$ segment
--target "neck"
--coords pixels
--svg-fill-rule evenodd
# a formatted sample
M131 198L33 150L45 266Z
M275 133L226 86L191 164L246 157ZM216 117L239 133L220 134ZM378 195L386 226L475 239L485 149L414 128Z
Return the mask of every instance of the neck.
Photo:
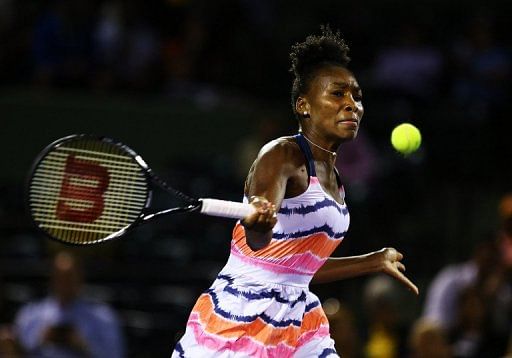
M332 160L333 164L336 159L336 155L337 155L336 151L332 151L318 144L313 141L306 135L302 132L301 131L302 136L315 148L322 152L323 153L327 153L328 157Z

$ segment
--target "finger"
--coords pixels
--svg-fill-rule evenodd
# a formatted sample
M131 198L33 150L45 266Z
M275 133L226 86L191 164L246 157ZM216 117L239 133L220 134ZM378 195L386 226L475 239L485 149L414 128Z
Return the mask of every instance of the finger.
M406 277L406 276L399 272L397 272L397 276L396 276L399 280L402 283L417 295L419 294L419 290L415 284Z
M401 260L403 259L403 254L397 251L396 252L396 260L400 261Z
M257 223L261 225L261 224L265 224L267 220L267 216L266 213L263 213L258 216Z
M405 265L400 262L396 262L396 265L399 270L405 272L406 270Z
M249 203L256 207L257 208L263 208L268 207L269 203L270 204L266 198L259 196L252 196L250 199Z
M249 215L242 220L241 219L241 223L244 227L249 228L253 227L258 221L261 215L262 215L261 210L260 208L257 208L257 211Z

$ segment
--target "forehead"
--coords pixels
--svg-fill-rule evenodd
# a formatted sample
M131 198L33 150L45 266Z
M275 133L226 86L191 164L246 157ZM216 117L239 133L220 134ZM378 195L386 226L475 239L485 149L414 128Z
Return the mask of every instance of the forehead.
M325 66L317 70L313 78L311 83L310 90L321 90L326 88L330 86L349 87L355 88L359 89L359 85L352 72L345 68L340 66L336 66Z

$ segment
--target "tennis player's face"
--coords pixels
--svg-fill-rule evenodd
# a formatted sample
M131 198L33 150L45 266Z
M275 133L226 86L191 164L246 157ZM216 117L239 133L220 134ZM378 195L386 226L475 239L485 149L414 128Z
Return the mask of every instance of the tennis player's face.
M356 80L351 72L340 66L327 66L317 71L316 75L313 79L308 92L305 97L308 104L311 124L316 132L330 138L345 141L350 140L356 137L364 110L362 103L362 92Z

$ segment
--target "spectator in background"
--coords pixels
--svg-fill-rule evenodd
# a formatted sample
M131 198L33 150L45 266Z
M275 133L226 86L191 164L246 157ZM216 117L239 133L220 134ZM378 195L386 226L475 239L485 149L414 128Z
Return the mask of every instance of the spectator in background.
M92 36L94 43L94 59L96 67L94 82L95 87L101 89L109 89L117 85L119 75L118 68L122 60L122 48L125 35L124 14L121 1L115 0L113 1L105 1L100 6L98 18L96 19Z
M88 1L82 0L75 1L53 0L46 11L37 19L33 34L33 40L34 82L40 85L65 85L79 87L87 83L90 72L90 63L92 52L91 26L92 16L92 6Z
M410 358L451 358L451 351L445 331L437 324L427 319L419 319L414 324L411 331L409 339Z
M512 227L512 210L512 205L512 195L508 194L502 198L500 205L500 229L498 237L498 244L502 265L492 278L488 280L485 290L486 295L485 299L489 307L489 327L486 329L490 332L493 342L493 347L498 347L501 349L508 345L508 354L512 356L511 334L512 330ZM500 349L499 353L504 353Z
M475 284L478 280L483 281L493 270L496 265L496 248L493 240L487 240L477 245L474 250L471 258L465 262L447 266L442 269L434 278L431 282L427 292L424 308L423 316L438 324L447 331L454 327L456 319L457 303L460 293L467 288Z
M322 305L329 321L331 336L335 343L336 349L343 358L355 358L361 356L361 349L359 337L354 315L349 308L342 302L335 298L329 298L322 303Z
M23 348L30 356L34 355L40 357L107 357L112 358L123 357L123 339L118 320L110 308L103 304L88 302L80 296L83 280L81 268L75 258L67 252L60 252L55 256L51 278L52 294L40 301L31 303L21 308L16 317L15 322L16 334Z
M9 327L4 327L0 326L0 357L13 358L23 357L22 351L12 331Z
M412 99L424 99L432 96L433 92L437 91L438 83L441 73L443 63L443 59L442 55L438 49L425 43L421 28L417 24L411 23L403 24L401 31L397 31L397 38L393 45L382 48L376 55L377 59L373 69L373 76L374 86L382 91L382 95L390 91L396 94Z
M496 108L502 105L510 97L508 93L512 71L512 58L509 51L502 45L498 43L495 33L493 19L480 16L469 21L465 36L452 44L454 62L453 66L455 75L453 93L460 110L464 111L465 124L469 118L477 124L491 119L490 117L496 112Z
M484 295L477 286L472 285L459 292L456 302L455 315L455 321L450 333L450 340L452 347L452 352L454 357L458 358L497 357L502 355L489 354L489 343L486 332L486 317L488 308L485 301Z
M397 290L397 286L395 282L386 276L382 275L378 275L367 282L364 289L365 310L367 315L367 337L364 343L364 356L370 358L393 358L402 356L405 350L404 342L402 338L404 335L402 323L402 317L405 306Z
M153 89L158 86L160 80L161 62L160 56L161 46L159 37L152 20L152 8L146 3L130 2L126 2L124 9L124 19L126 23L123 36L124 44L122 51L122 60L119 65L123 84L128 88L138 90L148 90Z
M508 193L503 196L500 201L498 211L499 217L501 221L506 221L507 219L512 218L512 193Z
M434 321L442 326L450 335L454 356L459 357L478 357L482 356L497 357L505 354L512 324L512 289L510 278L512 266L512 223L511 200L509 195L505 195L502 199L499 206L499 213L500 227L496 236L479 244L475 249L471 259L461 264L446 266L433 280L428 291L424 309L424 317Z
M4 324L6 321L6 317L4 314L6 310L4 306L4 298L2 295L4 291L2 285L2 281L0 276L0 357L7 357L12 358L21 357L21 351L10 326Z

